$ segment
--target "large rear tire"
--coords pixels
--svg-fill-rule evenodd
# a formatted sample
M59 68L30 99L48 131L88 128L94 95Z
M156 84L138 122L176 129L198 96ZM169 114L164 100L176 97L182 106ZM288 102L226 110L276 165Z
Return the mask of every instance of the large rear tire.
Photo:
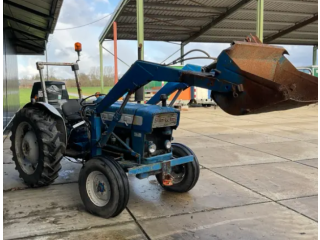
M129 198L129 182L126 174L120 165L111 157L105 157L99 156L92 159L85 163L80 172L79 179L79 189L81 198L88 212L95 215L105 218L110 218L118 215L126 208Z
M193 151L186 146L182 144L178 143L172 143L172 147L173 157L177 158L190 155L194 155L194 161L180 165L172 167L173 184L172 186L167 186L163 185L162 177L162 173L155 175L159 183L165 190L174 192L178 192L182 193L190 191L194 187L197 182L199 178L200 172L200 168L198 160L196 156Z
M65 144L60 141L60 137L61 133L57 130L55 117L49 113L39 109L30 107L21 109L16 115L13 121L12 133L10 138L12 143L11 148L13 155L13 160L19 173L19 177L23 179L26 184L31 187L39 187L49 185L58 177L58 173L61 168L60 162L63 156L63 152L65 151Z

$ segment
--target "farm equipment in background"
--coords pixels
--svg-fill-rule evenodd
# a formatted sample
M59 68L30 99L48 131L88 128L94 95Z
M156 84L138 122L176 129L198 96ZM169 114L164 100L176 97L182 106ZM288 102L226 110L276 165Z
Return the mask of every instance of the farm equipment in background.
M57 177L61 166L60 162L63 157L67 158L72 157L83 164L79 177L79 190L83 203L89 212L102 217L109 218L119 215L126 206L129 198L129 185L126 172L142 179L154 174L160 185L166 190L176 192L186 192L192 189L198 181L200 171L198 159L190 148L180 143L172 143L172 135L179 125L180 112L171 107L181 91L191 86L197 86L211 90L211 96L220 107L229 114L236 115L268 111L291 108L317 102L318 96L318 79L299 71L282 55L287 52L282 48L256 43L234 42L231 47L221 52L217 60L207 66L186 65L183 71L158 64L144 61L136 61L115 86L106 94L95 93L93 101L88 101L89 97L82 99L77 73L78 63L36 63L40 72L41 86L33 91L32 101L24 106L15 116L11 135L13 158L21 178L31 187L38 187L51 184ZM58 86L53 82L44 82L42 72L45 65L71 66L75 74L80 99L68 99L64 84ZM129 98L137 90L152 80L169 82L145 104L128 103ZM177 91L171 102L167 106L167 96ZM78 55L82 45L76 44ZM117 101L124 95L123 101ZM160 101L162 106L157 105Z
M318 67L317 65L313 65L311 66L297 67L298 70L305 73L309 74L313 76L318 77Z
M194 86L190 86L192 87L183 90L175 100L173 106L179 108L183 106L199 107L200 106L204 107L217 106L211 97L211 90L204 88ZM152 96L166 84L166 82L153 82L152 80L152 82L146 85L145 94L145 99L147 103L152 97ZM178 65L172 65L174 66L170 66L170 67L182 70L188 70L188 66ZM175 92L174 92L168 96L168 98L167 102L169 103L174 97L177 92L176 90ZM201 66L197 69L200 73L201 71ZM188 53L184 54L187 55Z

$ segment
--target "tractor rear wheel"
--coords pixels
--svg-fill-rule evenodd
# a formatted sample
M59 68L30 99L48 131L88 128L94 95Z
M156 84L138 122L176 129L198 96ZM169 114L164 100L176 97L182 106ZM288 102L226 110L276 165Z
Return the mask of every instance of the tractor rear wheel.
M159 183L165 190L175 192L179 192L181 193L190 191L194 187L197 182L199 178L200 172L200 168L198 160L196 156L193 151L186 146L182 144L178 143L172 143L172 147L173 157L177 158L186 156L190 155L194 155L194 161L172 167L171 174L173 178L173 186L167 186L163 185L162 177L162 173L155 175Z
M88 212L104 218L110 218L118 215L126 208L129 198L129 182L126 174L118 162L117 162L111 157L95 157L85 163L80 172L79 179L79 189L81 198Z
M60 132L57 130L55 118L51 114L36 108L29 108L22 108L16 115L13 121L12 133L10 138L12 143L11 148L13 155L13 160L19 173L19 177L23 179L26 184L31 187L37 187L49 185L58 177L58 173L61 168L60 162L63 156L63 153L65 149L65 145L60 140Z

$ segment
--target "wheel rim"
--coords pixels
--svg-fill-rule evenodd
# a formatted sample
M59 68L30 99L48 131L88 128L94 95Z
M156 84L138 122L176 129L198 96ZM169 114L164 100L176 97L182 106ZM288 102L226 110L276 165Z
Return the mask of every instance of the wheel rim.
M39 147L36 135L34 130L30 124L26 122L21 122L18 126L16 130L15 137L15 149L18 162L21 168L26 174L30 175L34 173L38 165L39 159Z
M184 179L185 175L185 165L183 164L184 165L180 165L172 167L171 173L172 179L173 184L177 184L179 183Z
M100 207L104 206L109 202L111 194L111 190L109 182L106 177L102 172L96 171L92 171L88 176L86 182L86 190L88 195L90 199L95 205Z
M171 173L172 179L173 184L177 184L181 182L184 178L186 173L186 168L185 164L181 164L183 165L179 165L172 167ZM179 156L176 154L175 153L173 157L176 158L182 157L183 156Z

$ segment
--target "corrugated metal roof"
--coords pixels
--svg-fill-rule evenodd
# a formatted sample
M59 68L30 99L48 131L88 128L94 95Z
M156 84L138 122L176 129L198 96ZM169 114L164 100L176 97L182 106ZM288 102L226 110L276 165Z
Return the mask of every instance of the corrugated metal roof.
M3 0L3 5L4 9L3 13L4 23L4 29L14 44L17 54L35 55L40 54L44 54L45 44L48 39L49 34L52 33L56 25L57 21L63 1L64 0Z
M242 40L249 34L255 34L256 30L256 11L257 1L253 0L249 1L241 0L198 0L194 1L188 0L162 1L154 0L144 0L145 29L144 32L145 40L170 41L176 41L183 42L187 40L191 37L192 41L199 42L226 42L230 43L234 40ZM318 23L317 19L318 9L318 0L264 0L264 37L273 40L268 43L283 44L314 45L318 45ZM125 39L136 40L136 0L122 0L119 4L100 37L100 41L107 39L113 39L112 26L113 21L118 22L118 39ZM207 25L229 10L243 3L241 7L231 14L224 18L207 31L193 40L192 36L198 33ZM308 21L308 24L295 30L290 32L286 30L304 21ZM287 34L279 35L283 31ZM273 39L273 36L278 37Z

